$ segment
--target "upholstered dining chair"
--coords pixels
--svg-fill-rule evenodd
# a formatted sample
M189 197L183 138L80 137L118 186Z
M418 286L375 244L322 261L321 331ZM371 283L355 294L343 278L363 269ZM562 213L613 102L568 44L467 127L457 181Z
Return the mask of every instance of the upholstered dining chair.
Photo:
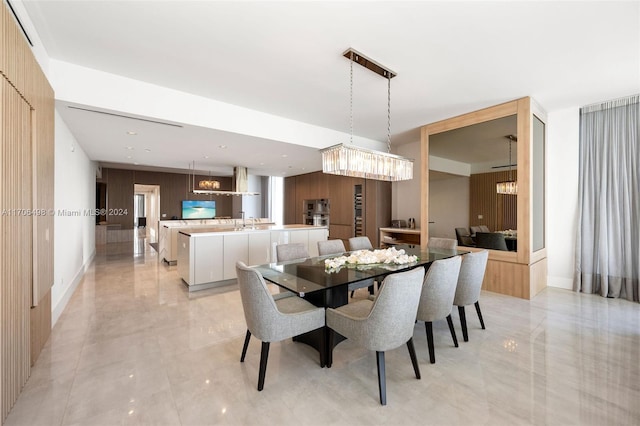
M351 251L362 250L372 250L373 246L370 240L367 236L349 237L349 247ZM356 289L366 287L368 287L370 295L374 295L374 288L375 280L371 279L358 283L354 283L358 286L354 288ZM349 289L351 290L351 297L354 298L354 290L350 285Z
M430 237L427 245L429 249L430 248L450 249L452 250L456 249L457 245L457 240L448 238L444 238Z
M303 243L289 243L287 244L280 244L276 245L276 262L285 261L306 258L310 256L307 249Z
M455 230L457 241L459 246L475 246L473 239L470 232L468 228L467 228L457 227L459 228L455 228Z
M476 247L480 248L484 248L496 250L508 251L504 235L498 232L494 233L486 232L477 232L475 239L476 243Z
M262 341L262 345L257 390L262 391L264 384L270 343L280 341L324 327L325 323L325 308L315 306L300 297L286 297L275 300L270 293L262 276L259 272L246 266L243 262L237 261L236 266L237 278L241 296L245 319L247 324L247 330L240 360L244 362L250 338L253 335ZM320 352L320 364L325 366L325 351L323 348Z
M487 226L485 225L478 225L474 226L470 226L470 230L472 238L476 238L475 237L478 232L491 232Z
M451 316L452 306L459 274L460 270L461 260L461 256L455 256L450 258L434 261L429 268L424 279L417 315L417 320L424 321L430 360L431 364L435 363L435 355L432 322L446 318L455 347L458 347L457 339Z
M406 343L410 356L416 378L420 380L420 373L412 338L415 321L424 275L424 268L420 267L406 272L402 272L389 275L385 278L383 285L374 301L365 299L336 308L328 308L326 312L326 322L329 329L329 348L333 348L333 340L334 332L339 333L356 344L366 349L376 351L380 403L386 406L385 352L396 348ZM327 364L330 368L332 362L332 350L328 349Z
M338 239L331 240L327 240L319 241L317 243L319 255L321 256L333 254L342 254L346 252L346 249L342 240Z
M288 243L286 244L280 244L276 245L276 262L285 261L308 258L309 254L306 246L302 243ZM281 287L278 287L278 290L282 297L295 296L295 294Z
M373 249L373 246L370 240L367 236L360 236L358 237L353 237L349 238L349 247L351 251Z
M488 250L481 250L483 251L474 252L463 255L453 303L458 309L464 341L468 341L468 334L465 309L465 306L474 304L482 329L486 329L483 319L479 303L479 299L481 288L485 273L488 257Z

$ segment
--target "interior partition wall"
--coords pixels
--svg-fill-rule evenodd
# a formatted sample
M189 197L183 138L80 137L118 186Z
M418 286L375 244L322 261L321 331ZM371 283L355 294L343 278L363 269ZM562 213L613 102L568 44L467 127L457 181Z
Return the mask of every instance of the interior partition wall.
M545 244L545 157L546 113L532 98L526 97L423 126L421 130L421 223L429 223L429 141L431 136L508 117L515 117L517 132L517 195L510 195L509 204L515 202L515 223L517 227L517 251L490 250L489 259L483 285L483 289L513 296L530 299L546 287L547 275L547 256ZM503 210L510 212L508 216L496 221L496 226L503 228L514 223L512 206L500 205L500 197L496 196L496 211ZM421 242L425 247L429 237L429 227L421 227ZM475 251L479 249L464 247L465 250Z
M3 423L29 376L31 368L51 332L51 288L53 280L54 166L54 115L53 92L37 63L11 11L4 4L0 8L0 95L2 106L0 113L0 352L0 424Z

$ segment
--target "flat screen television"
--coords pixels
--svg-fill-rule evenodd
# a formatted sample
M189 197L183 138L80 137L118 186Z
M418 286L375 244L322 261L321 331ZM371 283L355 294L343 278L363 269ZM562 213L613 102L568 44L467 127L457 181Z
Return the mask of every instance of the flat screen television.
M182 200L182 219L210 219L216 217L216 202L212 200L199 201L197 200Z

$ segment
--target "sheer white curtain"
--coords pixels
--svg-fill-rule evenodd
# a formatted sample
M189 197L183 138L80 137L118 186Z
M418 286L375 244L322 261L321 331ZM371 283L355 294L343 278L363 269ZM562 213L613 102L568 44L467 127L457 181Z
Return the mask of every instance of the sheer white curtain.
M639 106L640 94L621 99L581 108L580 113L580 152L578 229L576 253L576 270L574 278L574 290L589 293L597 293L606 297L620 297L639 302L640 234L640 110Z

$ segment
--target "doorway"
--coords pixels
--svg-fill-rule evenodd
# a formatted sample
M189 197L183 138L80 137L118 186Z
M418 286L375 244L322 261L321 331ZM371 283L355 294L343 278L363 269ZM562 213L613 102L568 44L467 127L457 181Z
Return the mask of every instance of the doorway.
M160 185L134 184L134 227L137 229L139 237L146 237L150 243L158 242L158 223L160 219Z

